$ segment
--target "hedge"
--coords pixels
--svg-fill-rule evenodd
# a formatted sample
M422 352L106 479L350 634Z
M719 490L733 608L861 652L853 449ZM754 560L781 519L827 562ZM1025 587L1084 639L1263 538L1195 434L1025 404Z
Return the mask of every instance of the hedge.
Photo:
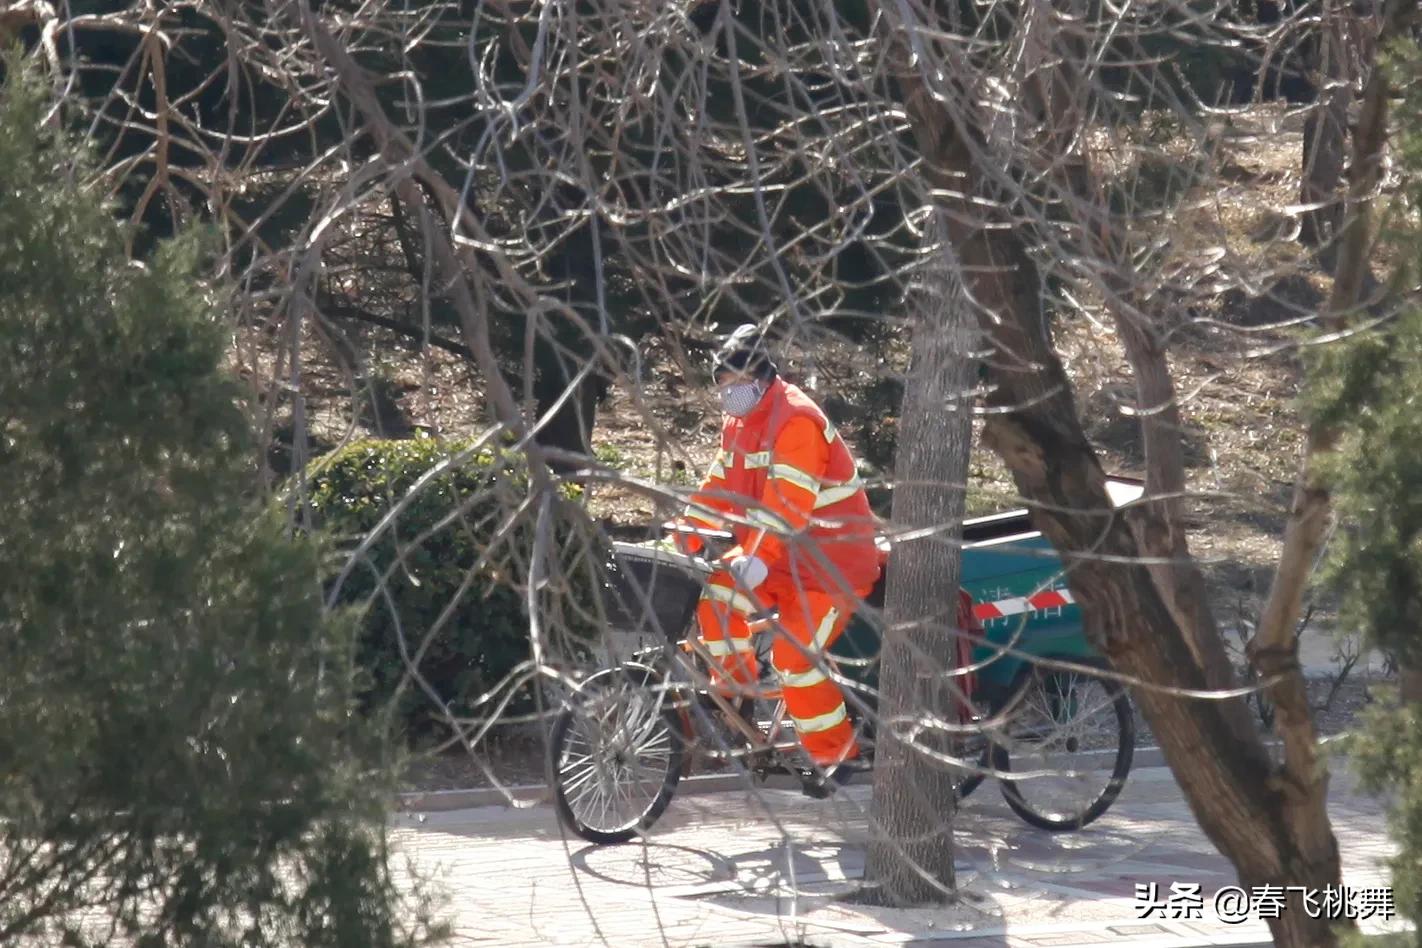
M480 716L492 710L477 699L499 685L530 654L526 583L537 509L531 504L507 523L527 497L527 474L516 455L482 449L439 473L425 484L341 581L336 602L364 609L357 660L367 677L361 695L365 711L392 710L395 725L412 738L442 730L440 709L416 682L408 679L400 644L401 633L411 656L424 644L417 666L424 679L457 715ZM435 466L473 448L470 441L418 437L406 440L364 440L350 444L314 461L307 473L318 526L349 554L404 499L412 486ZM559 516L552 546L559 554L564 575L570 574L575 603L550 601L558 631L560 648L590 637L595 625L586 610L597 574L585 543L572 542L568 516ZM349 555L333 558L329 583L349 561ZM434 636L428 634L452 602L454 610ZM567 488L560 502L577 500L577 488Z

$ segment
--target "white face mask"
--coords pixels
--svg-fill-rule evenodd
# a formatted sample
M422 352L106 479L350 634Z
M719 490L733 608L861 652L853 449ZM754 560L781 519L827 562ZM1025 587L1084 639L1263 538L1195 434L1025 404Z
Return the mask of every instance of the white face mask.
M758 403L764 393L764 389L759 381L728 384L719 388L719 395L723 411L729 416L739 418L749 414Z

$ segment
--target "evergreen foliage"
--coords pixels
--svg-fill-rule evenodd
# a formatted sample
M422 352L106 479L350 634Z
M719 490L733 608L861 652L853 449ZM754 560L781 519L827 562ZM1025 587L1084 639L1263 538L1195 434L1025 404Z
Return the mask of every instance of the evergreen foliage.
M519 456L491 449L479 450L471 440L442 440L422 436L406 440L368 440L352 443L313 463L310 471L311 501L322 529L339 540L358 542L375 532L375 541L365 547L355 568L341 579L336 598L364 609L356 661L366 677L361 704L369 710L392 709L396 728L412 738L438 729L443 710L425 689L429 688L455 715L472 716L493 705L479 700L499 688L531 656L526 592L516 581L529 575L535 518L524 503L528 488L525 470ZM576 614L577 605L592 610L598 571L565 523L556 529L554 547L565 560L552 588L563 589L561 579L572 583L569 595L547 595L546 608L563 612L549 627L574 632L574 642L591 634L597 623L592 611ZM391 511L403 502L391 524L381 526ZM566 487L565 497L577 496L575 487ZM417 667L421 683L408 673Z
M1307 404L1315 420L1343 431L1340 447L1329 459L1327 471L1341 528L1331 553L1326 577L1339 593L1342 626L1362 630L1370 644L1394 656L1405 668L1422 668L1422 307L1413 302L1386 323L1316 348ZM1422 918L1422 706L1385 703L1375 708L1349 746L1366 787L1391 793L1391 820L1400 849L1391 866L1399 913L1414 920ZM1400 285L1411 285L1422 268L1422 99L1412 83L1397 83L1408 94L1397 114L1396 155L1404 177L1398 245L1407 250ZM1391 66L1414 74L1422 60L1416 47L1405 50Z
M0 472L5 496L0 539L0 944L57 944L383 946L414 944L432 934L421 907L403 904L385 862L383 791L389 783L355 763L375 755L353 711L352 623L326 613L321 596L317 549L256 509L254 458L236 384L221 370L226 339L214 293L197 280L202 248L193 238L164 243L143 268L127 263L112 210L82 186L89 160L47 121L47 88L13 56L0 89Z

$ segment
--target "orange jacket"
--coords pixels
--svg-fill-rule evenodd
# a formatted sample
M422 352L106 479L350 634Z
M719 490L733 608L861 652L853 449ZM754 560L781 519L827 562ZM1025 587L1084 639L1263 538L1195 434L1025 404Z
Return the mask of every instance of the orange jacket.
M727 418L723 426L720 451L700 489L692 497L684 517L710 527L730 526L742 550L766 561L773 577L792 578L807 588L825 591L864 593L880 577L880 557L874 541L876 525L851 452L819 407L798 387L776 377L755 409L743 418ZM725 516L742 518L749 523L724 523Z

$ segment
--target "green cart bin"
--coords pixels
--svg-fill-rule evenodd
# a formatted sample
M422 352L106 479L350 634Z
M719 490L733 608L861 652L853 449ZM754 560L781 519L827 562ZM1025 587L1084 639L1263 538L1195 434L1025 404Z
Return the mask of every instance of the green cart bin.
M1004 693L1014 683L1025 662L1034 657L1089 659L1097 657L1086 639L1080 608L1071 600L1061 563L1048 540L1032 528L1027 510L1016 510L965 521L961 586L972 596L986 641L972 649L978 688L987 694ZM844 674L865 699L877 695L880 634L878 619L883 607L884 583L882 579L865 602L871 608L859 612L830 650ZM1109 478L1108 489L1116 506L1136 500L1144 492L1141 483L1125 478Z

